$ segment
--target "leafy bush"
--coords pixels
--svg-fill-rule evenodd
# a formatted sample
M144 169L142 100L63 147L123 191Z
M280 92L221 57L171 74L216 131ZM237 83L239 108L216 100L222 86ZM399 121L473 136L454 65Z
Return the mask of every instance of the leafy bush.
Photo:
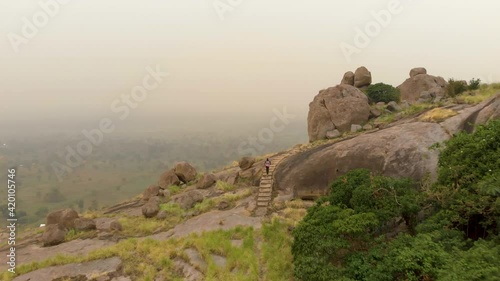
M316 205L308 210L308 214L293 232L294 240L292 251L294 259L294 274L297 280L369 281L470 280L500 280L500 238L499 233L500 219L500 119L478 128L473 134L461 133L446 143L439 160L438 183L417 193L409 181L372 176L367 170L354 170L332 183L332 194L318 201ZM394 227L389 227L395 218L403 218L410 230L391 238ZM429 217L418 224L414 215L418 213Z
M500 179L500 119L491 122L486 126L479 126L474 134L469 134L462 132L447 142L446 147L441 153L439 161L438 181L439 185L435 187L435 192L441 196L445 196L447 200L441 206L450 212L450 221L463 229L469 237L475 239L492 234L498 234L497 226L500 215L500 206L499 202L500 188L498 179Z
M453 97L459 95L467 90L467 85L462 81L455 81L452 77L450 80L449 78L448 84L446 87L446 92L448 96Z
M471 90L475 90L479 89L481 84L481 80L480 79L476 79L472 78L469 82L468 89Z
M399 89L395 88L392 86L387 84L381 83L376 83L378 84L371 85L367 88L366 93L369 98L370 102L375 103L379 102L383 102L388 103L392 101L399 102L400 100L400 93Z
M403 217L410 229L414 224L416 215L420 208L418 194L410 180L397 180L386 177L374 176L367 170L355 170L333 182L331 195L320 200L317 205L309 209L307 215L294 231L294 242L292 249L295 263L294 274L300 280L343 280L332 278L336 276L340 277L346 274L346 269L335 265L344 264L349 258L349 253L370 248L373 244L374 238L390 227L390 221L397 217Z

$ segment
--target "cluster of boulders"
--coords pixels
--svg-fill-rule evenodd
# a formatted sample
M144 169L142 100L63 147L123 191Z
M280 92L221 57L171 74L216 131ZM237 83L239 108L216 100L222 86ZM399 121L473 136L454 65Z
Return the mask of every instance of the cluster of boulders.
M53 246L64 242L68 231L73 229L77 231L89 231L93 230L104 231L108 231L121 230L121 224L116 220L112 219L104 226L95 220L79 216L79 215L75 210L68 208L52 212L47 215L45 229L41 239L44 246Z
M445 96L447 83L445 79L439 76L434 76L427 74L427 70L422 67L418 67L420 68L415 68L410 71L410 77L400 85L397 87L400 91L401 96L401 100L411 102L438 102Z
M369 120L376 118L386 112L397 112L404 109L414 102L440 102L445 95L447 83L442 77L429 75L424 67L413 68L410 72L410 78L397 87L400 91L401 97L401 103L399 104L393 101L387 104L381 103L370 106L368 97L361 91L371 85L372 81L371 73L366 67L362 66L357 69L354 73L350 71L344 74L340 85L326 89L320 91L309 105L308 124L308 130L309 138L311 142L318 140L336 138L340 136L345 132L355 132L361 130L368 130L372 128L372 125L368 124Z
M346 72L343 77L340 84L343 84L353 86L357 88L364 88L369 86L372 82L372 78L371 73L366 67L362 66L357 69L354 73L351 71Z
M187 184L195 180L197 175L197 171L193 166L186 162L177 162L173 168L163 173L160 177L158 184L158 186L164 189L172 185L178 185L181 183Z

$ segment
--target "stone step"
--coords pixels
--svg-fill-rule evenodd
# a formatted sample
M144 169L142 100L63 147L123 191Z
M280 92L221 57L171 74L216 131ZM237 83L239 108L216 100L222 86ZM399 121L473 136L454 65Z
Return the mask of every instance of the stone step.
M271 196L260 197L260 195L257 200L257 202L267 202L271 201Z
M267 192L259 191L258 197L270 197L272 196L272 192L271 191Z
M272 192L272 188L259 188L259 192Z
M257 206L260 207L267 207L269 203L267 202L257 202Z
M262 188L272 188L272 184L260 184L259 187Z

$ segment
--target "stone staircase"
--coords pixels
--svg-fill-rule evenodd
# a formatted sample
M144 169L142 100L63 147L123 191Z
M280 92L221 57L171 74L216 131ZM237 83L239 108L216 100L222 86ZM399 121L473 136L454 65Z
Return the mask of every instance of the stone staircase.
M272 200L273 193L274 177L274 172L278 164L284 159L300 151L297 147L291 150L279 155L270 158L271 164L268 175L264 172L260 180L259 188L259 192L257 198L257 208L255 212L255 216L262 216L266 215L270 204Z

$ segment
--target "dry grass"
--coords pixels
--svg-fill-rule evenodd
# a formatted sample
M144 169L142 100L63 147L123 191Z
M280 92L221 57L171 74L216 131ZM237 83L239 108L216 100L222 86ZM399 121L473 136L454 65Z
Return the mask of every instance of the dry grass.
M435 108L422 115L419 119L420 121L427 122L441 122L447 119L456 115L457 115L457 112L449 109L437 108Z

